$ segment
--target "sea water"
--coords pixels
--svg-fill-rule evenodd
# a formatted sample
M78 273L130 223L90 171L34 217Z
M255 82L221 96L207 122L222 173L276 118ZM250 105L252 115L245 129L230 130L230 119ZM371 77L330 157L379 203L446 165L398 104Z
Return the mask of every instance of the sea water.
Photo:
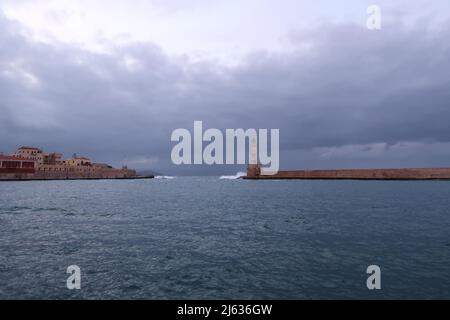
M133 180L10 182L0 182L0 299L94 298L185 299L248 299L337 299L352 298L373 299L450 298L450 181L252 181L214 177L177 177L173 179ZM81 290L69 290L66 285L68 266L77 265L81 271ZM381 271L381 290L369 290L366 285L369 265L378 265Z

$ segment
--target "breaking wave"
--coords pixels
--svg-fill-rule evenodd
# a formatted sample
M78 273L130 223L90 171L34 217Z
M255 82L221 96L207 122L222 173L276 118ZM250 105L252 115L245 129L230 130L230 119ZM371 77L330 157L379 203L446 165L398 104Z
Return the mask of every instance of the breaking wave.
M169 179L174 179L174 177L172 176L155 176L155 179L166 179L171 180Z
M220 179L227 180L233 180L238 179L244 176L246 176L246 173L244 172L239 172L235 175L231 176L221 176Z

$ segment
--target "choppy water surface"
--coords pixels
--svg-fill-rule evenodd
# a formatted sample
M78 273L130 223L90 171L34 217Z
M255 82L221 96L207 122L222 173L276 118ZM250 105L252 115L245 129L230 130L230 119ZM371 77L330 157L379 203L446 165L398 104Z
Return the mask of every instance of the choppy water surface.
M185 178L126 181L0 182L0 299L28 298L37 299L50 298L170 298L276 298L450 298L450 182L276 181L250 181L223 179L217 177ZM382 291L369 291L366 286L366 267L374 263L382 268ZM82 273L82 288L76 292L66 289L66 270L69 265L79 265Z

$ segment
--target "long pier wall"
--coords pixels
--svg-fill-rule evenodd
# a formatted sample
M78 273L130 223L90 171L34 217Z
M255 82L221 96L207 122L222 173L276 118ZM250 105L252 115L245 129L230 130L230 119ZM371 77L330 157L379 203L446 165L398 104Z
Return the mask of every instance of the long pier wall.
M250 167L246 176L242 178L247 179L332 179L375 180L450 180L450 168L399 169L358 169L336 170L307 170L281 171L274 175L265 175L260 173L260 171Z
M0 171L0 181L35 180L86 180L93 179L91 180L100 179L128 179L143 178L138 176L134 170L122 169L97 168L91 170L87 168L82 170L80 169L66 170L60 169L55 166L49 170L43 170L43 168L32 173L24 172L18 170L6 172L6 170Z

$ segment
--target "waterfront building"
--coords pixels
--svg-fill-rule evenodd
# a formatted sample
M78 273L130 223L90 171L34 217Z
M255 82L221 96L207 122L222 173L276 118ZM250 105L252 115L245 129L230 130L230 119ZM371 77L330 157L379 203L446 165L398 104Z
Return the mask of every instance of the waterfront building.
M32 159L28 158L19 157L15 155L11 156L3 155L3 153L0 157L0 178L4 177L5 178L18 176L27 177L32 177L35 173L36 165L36 161Z
M16 150L15 156L21 158L25 158L34 160L39 164L43 164L44 160L44 155L42 150L38 148L31 147L25 146L23 146Z
M18 149L13 155L8 155L0 154L0 180L52 180L75 179L127 179L138 178L136 171L124 167L120 169L116 169L107 164L93 164L89 158L85 157L78 157L75 155L70 159L63 160L63 155L60 153L45 153L42 149L33 147L23 146Z

